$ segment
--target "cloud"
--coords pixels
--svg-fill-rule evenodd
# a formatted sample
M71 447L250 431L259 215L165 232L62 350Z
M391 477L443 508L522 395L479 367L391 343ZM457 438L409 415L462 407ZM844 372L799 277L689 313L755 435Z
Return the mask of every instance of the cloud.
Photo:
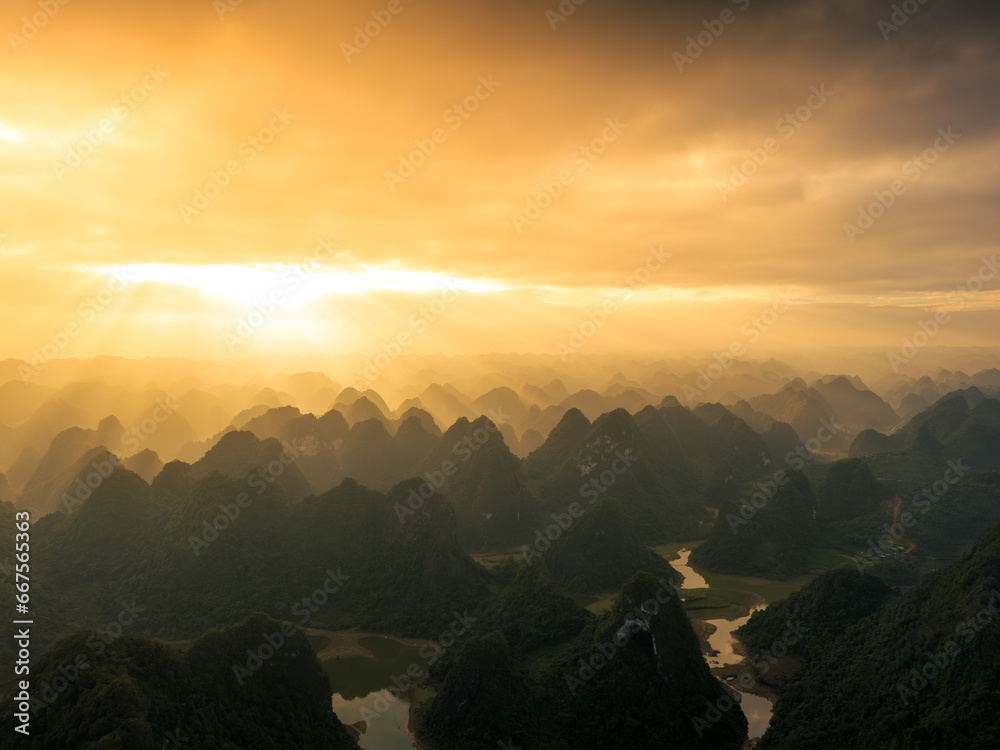
M586 0L553 29L545 12L559 9L559 2L410 2L370 39L363 29L387 6L245 0L220 19L210 0L151 5L104 1L69 3L15 53L0 88L6 107L0 135L0 175L8 307L47 320L71 311L74 266L294 264L316 238L332 232L350 255L365 264L495 282L516 289L563 287L598 295L658 244L675 255L661 284L672 289L798 288L816 300L840 300L861 316L838 315L845 329L874 314L871 306L909 293L928 307L995 248L999 168L997 6L984 2L908 2L916 9L894 32L878 22L892 18L893 4L825 0L653 3ZM52 167L85 141L120 98L141 84L148 66L160 66L170 74L60 182ZM906 180L907 192L852 244L843 228L895 180ZM949 126L962 137L913 182L905 169ZM724 200L719 187L770 139L781 146ZM240 169L190 222L179 207L193 202L233 161ZM551 315L526 291L515 304L481 302L496 314ZM295 117L261 149L242 147L270 124L276 107ZM393 191L385 177L429 141L435 146ZM18 30L37 5L14 1L0 12L4 28ZM598 142L609 117L628 126L591 159L579 156ZM552 203L519 233L512 218L535 201ZM717 307L709 336L721 340L738 321ZM712 39L680 72L676 56L706 34ZM799 121L816 86L830 89L832 97ZM541 197L568 169L573 179L555 196ZM475 96L484 76L500 83L486 98ZM890 340L890 313L878 334ZM345 57L344 43L361 50ZM626 340L642 343L638 328Z

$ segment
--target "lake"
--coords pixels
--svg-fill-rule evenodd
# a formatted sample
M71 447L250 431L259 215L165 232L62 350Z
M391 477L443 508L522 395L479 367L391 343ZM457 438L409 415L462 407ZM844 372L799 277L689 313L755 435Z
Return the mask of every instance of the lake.
M369 636L358 639L358 645L372 653L373 657L361 656L347 656L325 659L321 664L329 676L334 693L333 710L344 724L351 725L366 719L368 725L358 744L365 750L413 750L416 746L407 731L410 704L405 694L406 681L403 677L411 665L416 664L422 670L426 668L427 660L420 656L419 649L387 637ZM314 646L319 652L322 648L321 637L316 637ZM396 685L402 685L403 691L388 690Z
M357 641L358 645L371 652L372 657L355 655L324 659L322 663L334 690L333 709L344 724L354 724L369 716L369 726L358 742L363 750L413 750L417 747L407 732L410 703L405 694L398 697L387 689L393 685L393 676L403 676L410 665L416 664L423 670L427 663L419 654L419 649L388 637L366 636ZM719 653L712 655L706 654L706 660L713 669L740 664L744 657L736 651L733 632L748 620L753 611L764 608L768 597L781 598L801 587L808 578L787 582L776 582L698 572L689 565L690 549L657 549L684 578L682 590L727 592L731 597L734 592L752 602L731 617L717 617L703 620L716 629L708 638L711 649ZM741 707L748 720L750 739L762 736L771 721L773 705L767 698L738 691L741 697ZM614 597L574 597L578 603L596 612L604 611ZM321 638L316 638L314 646L318 652L322 650Z

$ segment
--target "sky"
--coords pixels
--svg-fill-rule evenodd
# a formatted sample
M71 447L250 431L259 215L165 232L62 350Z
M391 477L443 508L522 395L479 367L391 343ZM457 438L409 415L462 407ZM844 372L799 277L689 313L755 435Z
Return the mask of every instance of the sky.
M924 330L936 345L992 346L1000 329L1000 267L996 266L1000 148L996 3L963 1L745 0L715 2L408 0L344 3L187 0L155 4L97 0L8 0L0 9L0 260L2 264L0 357L173 356L223 360L274 354L537 352L559 354L774 348L822 345L900 347Z

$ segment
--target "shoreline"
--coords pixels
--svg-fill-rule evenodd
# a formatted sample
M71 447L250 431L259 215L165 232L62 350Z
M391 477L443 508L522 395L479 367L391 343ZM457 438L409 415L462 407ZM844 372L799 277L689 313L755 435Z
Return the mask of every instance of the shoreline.
M327 638L327 643L316 654L320 662L349 657L376 658L371 651L360 644L360 639L372 637L389 639L410 647L430 646L439 652L439 647L430 641L422 639L400 637L389 634L355 630L331 630L319 628L305 628L306 636ZM418 750L431 750L430 746L419 740L415 735L416 711L433 693L428 689L411 684L405 693L408 701L406 732ZM367 725L363 720L355 724L345 725L350 733L357 741L365 732Z
M372 637L392 640L404 645L417 648L425 646L438 647L430 641L422 639L408 638L382 633L376 633L351 629L343 630L330 630L318 628L305 628L306 636L328 639L327 643L315 654L321 662L334 659L355 656L364 657L374 659L375 655L371 651L360 644L360 639Z
M431 750L430 746L416 738L416 713L420 706L428 700L434 693L427 688L416 685L410 685L407 691L407 697L409 701L407 729L407 733L418 750Z

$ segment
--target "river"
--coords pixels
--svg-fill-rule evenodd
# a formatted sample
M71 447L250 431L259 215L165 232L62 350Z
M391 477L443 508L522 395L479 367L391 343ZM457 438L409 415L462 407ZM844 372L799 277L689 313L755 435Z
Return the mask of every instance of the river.
M404 675L409 665L423 663L416 646L385 637L367 636L356 640L346 656L336 656L327 652L322 655L324 669L330 676L334 688L333 709L344 724L355 724L368 717L367 727L358 741L362 750L413 750L417 747L408 731L409 701L405 694L396 698L397 691L389 691L393 675ZM751 613L767 606L763 596L758 592L755 598L759 603L751 607L750 614L732 619L718 618L703 620L716 629L708 637L710 649L716 653L706 653L706 660L713 671L740 664L744 657L736 651L733 632L749 619ZM748 719L750 739L762 736L771 719L773 705L767 698L737 690L741 697L741 707ZM681 549L671 564L684 578L682 590L711 591L710 581L688 565L690 549ZM736 582L745 587L751 580L711 576L713 580L724 585ZM770 594L768 587L749 583L755 592L761 589ZM319 653L323 650L323 641L317 640L314 645ZM734 681L726 683L735 689Z
M715 629L707 638L711 650L706 655L706 661L713 670L739 664L744 660L744 656L736 651L736 640L732 633L748 621L753 612L766 608L763 597L759 597L762 603L752 606L748 615L732 619L707 619L703 621ZM773 712L773 703L766 698L752 693L739 691L733 681L728 679L727 683L741 695L741 707L748 720L749 739L761 738L769 725ZM689 566L690 549L683 549L678 552L678 559L671 561L671 565L683 576L682 590L707 590L711 588L705 577Z

